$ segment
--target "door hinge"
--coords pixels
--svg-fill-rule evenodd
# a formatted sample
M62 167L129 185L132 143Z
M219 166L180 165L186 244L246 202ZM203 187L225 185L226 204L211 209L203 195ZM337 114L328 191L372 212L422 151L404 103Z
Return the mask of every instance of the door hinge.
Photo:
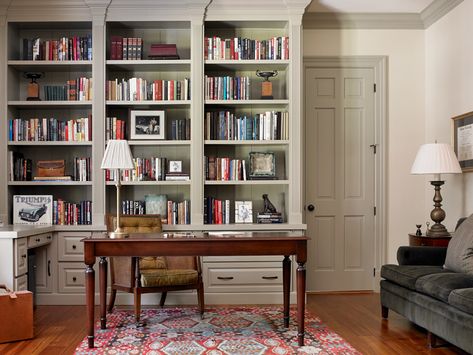
M376 268L374 268L373 271L373 277L377 276L376 275Z
M376 217L377 210L376 206L373 207L373 212Z
M374 92L378 91L377 90L377 87L375 82L374 84Z

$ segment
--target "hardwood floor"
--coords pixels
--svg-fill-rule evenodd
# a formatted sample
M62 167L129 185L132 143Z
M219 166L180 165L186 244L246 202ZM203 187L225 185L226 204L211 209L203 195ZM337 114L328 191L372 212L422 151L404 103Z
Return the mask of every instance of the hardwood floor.
M427 345L427 332L391 311L388 320L382 320L380 314L379 294L337 294L335 295L309 295L307 309L318 316L333 330L343 337L358 350L364 354L466 354L453 347L444 347L430 350ZM35 338L31 340L4 344L0 344L0 354L72 354L78 344L86 335L86 315L84 306L38 306L35 312Z

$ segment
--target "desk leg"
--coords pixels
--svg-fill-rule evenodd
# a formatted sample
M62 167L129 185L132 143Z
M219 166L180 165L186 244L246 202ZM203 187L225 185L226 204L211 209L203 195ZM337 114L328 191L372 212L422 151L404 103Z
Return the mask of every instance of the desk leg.
M290 313L290 289L291 267L291 261L289 256L284 256L283 265L283 288L284 320L284 327L287 328L289 327Z
M100 257L99 268L100 290L100 315L101 329L106 329L106 309L107 303L106 305L107 285L107 269L108 263L106 257Z
M305 300L306 278L306 273L305 262L297 261L298 265L297 270L297 312L298 334L298 342L299 346L304 346L304 328L305 306Z
M94 305L95 283L95 272L93 268L93 263L87 265L85 270L86 278L86 305L88 321L88 347L93 349L94 345L94 311L95 303Z

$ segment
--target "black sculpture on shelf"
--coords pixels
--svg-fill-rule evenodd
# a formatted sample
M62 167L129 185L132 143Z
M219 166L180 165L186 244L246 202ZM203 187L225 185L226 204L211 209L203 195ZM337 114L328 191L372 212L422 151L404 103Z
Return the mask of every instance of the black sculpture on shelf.
M262 197L264 201L263 213L277 213L277 211L273 204L271 202L268 197L268 194L263 194Z
M421 236L422 234L422 233L421 229L420 229L422 225L420 224L416 224L417 230L416 229L416 234L417 236Z

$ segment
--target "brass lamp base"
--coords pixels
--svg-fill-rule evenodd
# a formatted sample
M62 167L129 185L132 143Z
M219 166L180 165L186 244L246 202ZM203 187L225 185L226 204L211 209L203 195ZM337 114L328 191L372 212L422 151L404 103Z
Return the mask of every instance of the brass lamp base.
M447 230L445 226L441 223L445 218L446 215L444 210L441 207L442 197L440 193L440 189L444 182L445 181L431 181L431 185L434 185L435 194L433 199L434 203L434 208L431 212L430 217L436 223L427 230L426 235L430 237L443 237L451 235Z
M129 237L129 233L124 232L117 230L113 232L110 232L109 234L109 238L112 239L123 239Z

